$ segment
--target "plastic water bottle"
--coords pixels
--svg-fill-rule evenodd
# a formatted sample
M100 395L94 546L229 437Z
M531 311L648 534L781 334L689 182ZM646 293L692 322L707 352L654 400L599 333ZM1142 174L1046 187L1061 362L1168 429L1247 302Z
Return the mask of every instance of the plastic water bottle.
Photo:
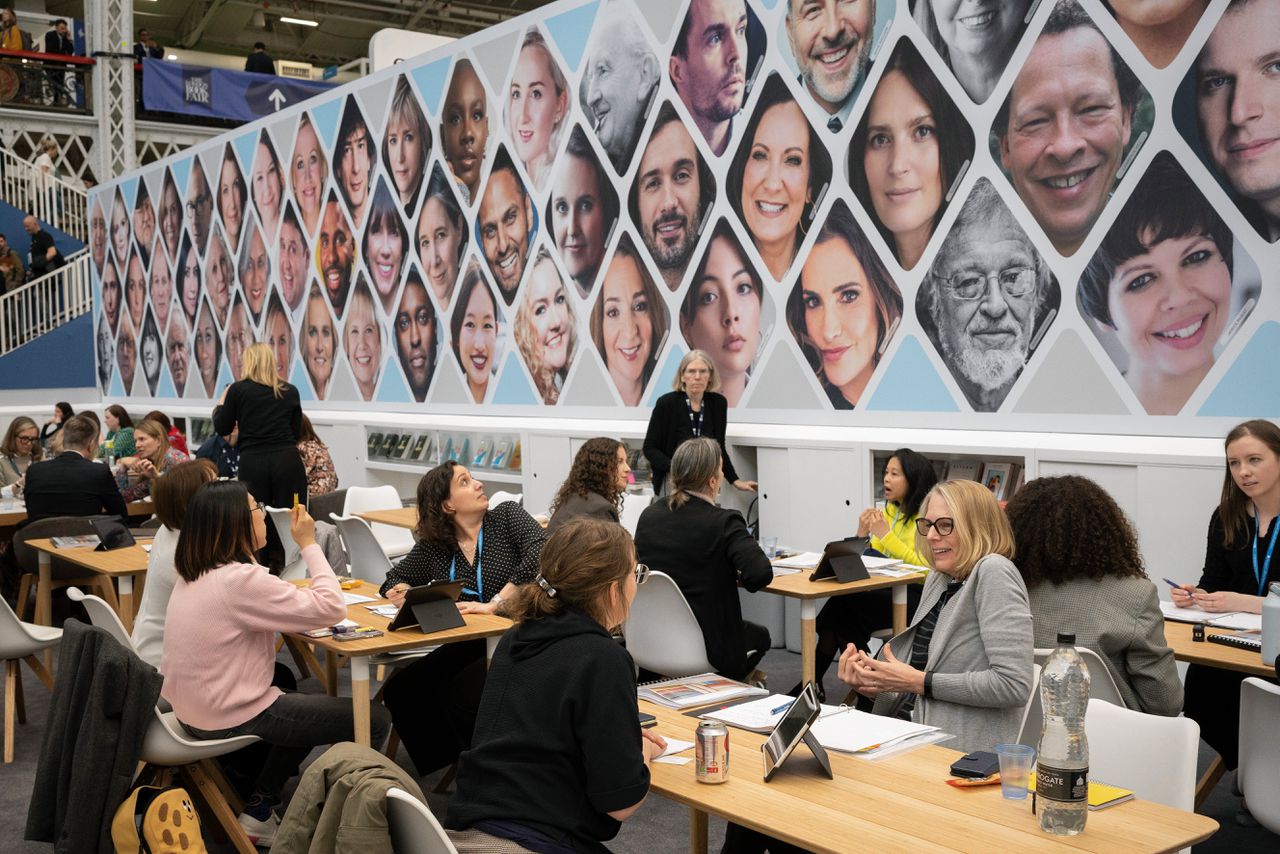
M1089 763L1085 719L1089 695L1089 673L1086 665L1076 650L1074 634L1060 633L1057 638L1058 645L1043 667L1040 684L1043 721L1037 756L1037 809L1041 830L1054 835L1073 836L1084 831L1088 812L1087 785Z
M1262 610L1262 639L1261 656L1264 664L1273 664L1280 655L1280 582L1274 582L1269 585L1270 593L1263 599Z

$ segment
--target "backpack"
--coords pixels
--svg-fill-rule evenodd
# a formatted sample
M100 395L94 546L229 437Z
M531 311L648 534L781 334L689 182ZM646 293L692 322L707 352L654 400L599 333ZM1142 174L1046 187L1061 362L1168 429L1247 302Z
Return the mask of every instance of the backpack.
M114 815L111 827L112 840L117 854L207 854L196 811L186 790L182 788L162 788L150 786L137 786L121 804Z

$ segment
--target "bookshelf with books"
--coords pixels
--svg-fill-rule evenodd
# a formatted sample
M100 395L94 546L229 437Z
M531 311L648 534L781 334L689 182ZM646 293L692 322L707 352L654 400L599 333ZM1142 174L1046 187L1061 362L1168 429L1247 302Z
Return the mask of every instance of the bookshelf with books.
M408 429L402 426L381 426L371 425L365 428L367 468L375 470L419 475L442 462L452 460L466 465L479 479L509 485L520 485L523 481L521 466L521 438L520 434L443 430Z
M1022 484L1026 465L1026 457L1020 455L1000 454L951 454L935 451L920 451L932 463L939 481L960 479L980 482L987 486L1000 502L1007 502ZM885 469L894 451L881 449L872 449L872 486L875 502L884 501L883 480Z

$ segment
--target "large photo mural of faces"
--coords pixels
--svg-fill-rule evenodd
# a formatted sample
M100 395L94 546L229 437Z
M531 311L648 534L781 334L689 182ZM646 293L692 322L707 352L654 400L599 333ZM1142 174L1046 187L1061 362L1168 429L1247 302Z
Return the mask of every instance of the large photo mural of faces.
M211 401L243 374L246 347L266 342L281 378L322 409L562 411L642 417L690 349L706 352L736 419L902 424L903 389L933 389L928 411L959 411L956 423L979 428L997 411L1004 426L1044 427L1028 401L1052 399L1080 371L1141 430L1146 418L1198 418L1279 311L1263 286L1280 268L1280 162L1272 150L1280 128L1280 90L1268 72L1280 26L1268 0L1164 2L893 0L599 0L563 0L211 140L92 191L87 206L98 381L106 397ZM1094 429L1084 413L1065 417L1064 429Z

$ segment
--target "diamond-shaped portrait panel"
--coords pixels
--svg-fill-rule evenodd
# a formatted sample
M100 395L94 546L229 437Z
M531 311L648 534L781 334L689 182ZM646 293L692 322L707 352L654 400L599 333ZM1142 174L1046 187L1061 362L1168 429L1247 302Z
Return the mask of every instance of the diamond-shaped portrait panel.
M352 291L342 330L342 346L360 398L366 401L373 400L380 380L386 343L386 331L375 303L374 293L363 273L359 273Z
M411 265L406 275L405 283L391 319L391 330L395 345L397 360L414 400L420 403L426 400L439 361L441 345L444 336L440 327L441 320L429 295L426 283L415 265Z
M255 324L260 321L267 297L271 278L271 272L266 243L259 228L251 221L247 224L246 232L237 261L238 296L242 296Z
M272 281L278 284L285 304L291 313L296 312L304 297L309 278L311 253L308 238L292 202L288 202L282 217L274 264L271 269L273 274Z
M296 208L295 216L299 217L308 235L314 235L321 216L326 181L329 173L328 157L325 152L310 114L304 113L300 118L294 142L288 170L290 188Z
M275 145L265 127L259 135L252 163L250 178L250 193L259 222L267 235L267 239L273 239L276 233L284 200L284 179L281 162Z
M135 333L140 332L146 303L147 291L147 278L140 253L135 245L132 249L125 265L124 290L125 301L131 323L134 328Z
M96 335L96 368L99 387L103 394L107 393L115 369L114 362L114 342L111 329L107 324L105 316L101 315L98 320Z
M447 310L458 278L460 268L468 243L468 229L465 217L454 190L454 182L441 164L436 163L433 167L417 222L414 243L423 276L441 310Z
M155 314L157 323L161 331L167 329L174 300L174 288L171 267L162 252L153 257L148 277L147 291L150 304Z
M531 265L529 277L521 295L513 322L513 335L517 347L543 403L548 406L557 403L578 349L578 329L577 314L565 280L547 248L540 246Z
M104 262L104 266L101 278L101 291L102 317L114 336L118 326L122 304L124 300L122 284L114 258L109 253Z
M835 410L855 409L902 320L903 296L843 199L835 202L821 226L786 302L786 321L790 332Z
M1280 100L1277 96L1275 49L1280 40L1280 14L1274 4L1238 2L1227 6L1184 78L1174 98L1173 117L1178 131L1261 238L1273 243L1280 239L1280 174Z
M202 294L202 265L189 235L184 230L175 269L176 285L179 303L183 311L185 321L189 327L194 325Z
M113 200L110 222L110 241L117 263L123 265L128 257L132 233L129 212L121 189L117 187Z
M154 247L156 232L156 213L145 178L138 178L137 193L133 215L133 238L141 254L141 258L144 268L148 269Z
M874 62L883 57L883 40L894 21L897 3L862 0L851 2L824 2L788 0L788 12L780 18L774 35L787 69L799 77L806 95L828 115L827 129L835 134L850 123L853 106Z
M609 0L602 4L596 16L596 24L584 65L578 93L581 108L587 123L592 129L616 172L621 175L626 173L657 91L661 76L660 61L644 35L644 29L632 14L631 5L617 0Z
M331 189L326 200L315 248L316 265L324 290L335 313L339 318L344 313L355 270L357 249L354 231L336 192Z
M515 158L519 160L532 186L540 192L545 187L557 154L564 130L569 126L570 98L568 83L564 73L555 59L542 33L535 27L530 27L524 34L506 95L506 124Z
M400 212L400 207L385 178L379 178L364 229L362 249L363 258L374 292L382 306L384 314L389 315L396 298L409 250L409 236Z
M934 259L915 297L918 320L972 407L979 412L998 411L1060 309L1060 289L1051 269L990 181L984 178L976 183Z
M165 343L164 356L177 397L184 396L189 375L192 336L184 322L175 316L168 325L165 332ZM200 328L198 319L196 328Z
M1169 151L1158 154L1129 196L1080 279L1076 297L1082 314L1148 415L1176 415L1212 369L1218 356L1256 304L1261 290L1259 271L1224 221Z
M392 180L398 201L406 217L413 217L429 162L433 143L431 128L422 107L420 99L406 75L401 75L397 80L391 101L381 151L384 168Z
M1152 66L1158 69L1166 68L1176 57L1199 22L1208 4L1200 0L1179 0L1155 4L1147 3L1142 0L1113 0L1105 5L1129 38Z
M459 58L455 63L440 115L441 148L445 161L459 185L466 190L463 202L470 207L478 198L482 169L488 148L490 129L490 107L487 92L474 66L469 59Z
M159 224L160 240L168 257L171 262L176 260L183 232L183 207L171 169L166 167L162 183L159 207ZM112 229L112 245L115 245L115 222L113 213Z
M853 191L902 268L910 270L918 263L974 156L975 136L967 120L913 44L902 38L890 54L881 77L851 139L848 155L848 180Z
M96 270L100 276L105 263L108 240L107 220L102 205L103 193L96 193L91 198L89 207L90 237L89 243L91 251L91 257Z
M294 347L294 336L288 312L278 290L272 288L263 322L261 340L268 344L275 360L278 378L283 382L288 382L292 366Z
M501 362L505 340L508 332L499 301L488 282L480 262L474 256L468 259L450 315L450 338L453 355L463 373L468 392L475 403L483 403L490 394L495 384L492 380Z
M319 285L313 282L308 289L299 327L298 339L299 355L315 395L320 400L327 399L332 381L338 346L337 325L332 310Z
M235 280L235 265L233 261L234 256L228 247L220 227L215 223L210 240L205 267L205 288L219 325L225 326ZM256 230L256 222L250 213L241 231Z
M607 262L605 274L590 311L589 327L593 343L624 406L639 406L652 380L671 325L671 319L662 294L639 253L635 241L628 232L623 232L613 253Z
M194 240L199 254L204 255L213 218L214 198L201 157L197 156L192 159L192 167L188 182L185 206L187 217L187 225Z
M993 153L1008 180L1056 250L1064 256L1073 255L1083 243L1151 129L1155 117L1152 99L1128 65L1124 62L1086 11L1074 0L1058 0L993 120L990 141Z
M236 293L229 314L224 337L227 362L234 382L243 379L243 360L244 352L257 341L252 320L242 293Z
M139 360L149 394L154 397L158 386L164 361L164 353L162 335L153 312L147 308L141 327L138 344Z
M116 338L115 354L117 367L125 394L130 395L132 391L137 369L138 356L137 341L138 336L131 323L123 322L119 326Z
M679 308L679 325L681 333L690 348L705 351L712 360L720 381L720 390L731 408L739 404L776 318L773 299L766 297L762 279L727 220L723 218L716 222Z
M221 364L223 347L211 306L207 300L201 300L196 321L193 328L191 349L194 353L197 375L206 398L214 398L219 370ZM177 387L177 375L172 369L172 361L175 357L174 351L170 350L171 370Z
M832 164L824 142L806 118L792 91L779 74L773 74L766 79L754 112L744 128L726 180L726 192L731 206L745 227L771 276L777 282L784 277L795 259L800 244L831 181Z
M248 207L248 191L246 182L233 145L229 141L224 147L215 184L216 206L225 236L233 252L238 250L244 222Z
M373 166L376 159L377 141L354 95L348 95L344 105L334 147L333 162L333 175L352 221L358 227L362 224L372 192Z
M570 135L565 153L561 158L553 179L544 219L560 258L579 293L584 298L592 291L619 216L619 200L611 180L581 126L575 126Z
M998 3L972 4L934 0L911 0L910 8L913 19L969 97L978 105L987 101L1013 55L1026 28L1027 17L1035 4L1030 0L1002 0Z
M499 146L478 207L476 219L476 240L505 304L511 305L528 264L532 245L537 233L537 216L533 201L505 147Z

